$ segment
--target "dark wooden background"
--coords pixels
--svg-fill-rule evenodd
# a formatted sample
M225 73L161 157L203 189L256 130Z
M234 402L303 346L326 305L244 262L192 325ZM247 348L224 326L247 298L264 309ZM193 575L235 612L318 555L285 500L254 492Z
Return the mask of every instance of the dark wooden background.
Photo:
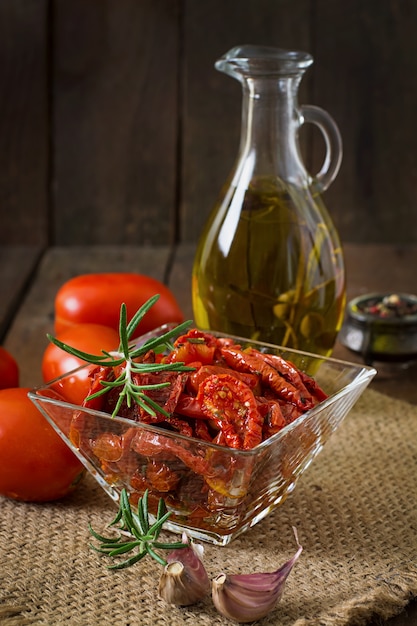
M254 43L307 50L316 61L303 80L300 101L325 107L338 122L344 141L344 159L340 175L324 197L344 242L417 243L417 2L411 0L152 0L0 0L0 244L47 246L85 244L167 244L195 241L237 153L241 99L239 84L213 69L215 60L235 44ZM317 134L302 133L303 150L309 163L317 164L323 147Z

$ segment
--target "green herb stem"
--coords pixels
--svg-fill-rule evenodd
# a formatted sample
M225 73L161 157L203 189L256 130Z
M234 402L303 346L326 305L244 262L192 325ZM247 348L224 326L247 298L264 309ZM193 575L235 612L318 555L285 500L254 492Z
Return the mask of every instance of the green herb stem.
M127 559L110 566L109 569L123 569L136 563L148 555L163 567L167 564L166 560L159 554L158 550L169 550L187 548L188 544L179 541L173 542L159 542L158 538L163 527L170 515L162 498L159 500L157 516L154 524L150 524L148 508L148 490L145 491L143 496L139 499L136 512L132 511L127 491L123 489L120 494L119 509L115 518L110 522L109 527L117 526L120 532L117 537L107 537L96 532L90 525L89 530L92 536L99 542L98 546L90 544L92 549L111 558L120 556L136 550L136 554Z

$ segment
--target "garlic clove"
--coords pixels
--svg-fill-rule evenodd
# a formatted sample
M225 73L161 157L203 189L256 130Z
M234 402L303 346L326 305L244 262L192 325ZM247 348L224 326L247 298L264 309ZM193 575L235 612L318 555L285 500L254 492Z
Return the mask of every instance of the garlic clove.
M235 575L219 574L212 582L212 599L217 610L224 616L240 623L249 623L263 618L274 608L281 598L287 578L302 551L302 547L299 545L296 530L293 529L298 545L298 549L295 555L274 572Z
M210 592L210 582L208 576L201 559L203 551L203 547L199 545L195 545L184 532L182 539L183 543L187 543L189 547L180 549L173 550L167 557L167 564L164 569L160 578L159 587L159 594L166 602L180 606L187 606L195 603L203 599Z

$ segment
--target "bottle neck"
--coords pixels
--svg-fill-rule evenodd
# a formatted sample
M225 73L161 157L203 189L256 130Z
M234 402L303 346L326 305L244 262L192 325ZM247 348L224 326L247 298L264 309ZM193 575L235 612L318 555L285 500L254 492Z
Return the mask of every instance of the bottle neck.
M297 94L301 76L291 77L269 76L255 77L246 77L242 82L243 93L242 110L242 121L240 151L240 163L245 162L248 169L252 170L251 177L258 175L273 175L278 176L285 182L293 182L298 184L307 180L307 174L300 156L298 141L298 131L300 124L300 116L297 106Z

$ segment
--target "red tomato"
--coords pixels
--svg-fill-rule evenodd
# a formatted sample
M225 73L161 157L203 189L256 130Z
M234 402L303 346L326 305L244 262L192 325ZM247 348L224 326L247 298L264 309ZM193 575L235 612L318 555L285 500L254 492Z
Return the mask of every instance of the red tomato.
M12 355L4 348L0 346L0 389L3 389L13 387L18 387L19 383L19 370L18 365L16 361Z
M54 430L28 397L26 388L11 388L0 390L0 495L19 500L35 502L45 502L61 498L73 490L84 472L83 466L70 449Z
M160 325L171 322L178 323L183 322L183 315L173 294L166 286L159 281L151 277L133 273L100 273L80 275L71 279L62 285L56 296L55 303L55 332L59 333L69 326L78 323L93 323L105 325L117 330L119 325L120 308L122 303L126 303L128 322L141 305L154 295L159 294L160 298L146 315L133 336L138 336L152 330Z
M119 334L111 328L96 324L78 324L68 328L57 335L58 339L67 344L82 351L92 354L100 355L102 350L109 351L117 349L119 342ZM45 350L42 361L42 374L44 382L48 382L73 370L81 365L86 365L84 361L66 352L51 342ZM87 395L90 387L89 371L94 365L89 368L84 368L63 379L60 383L60 394L68 401L75 404L81 404Z

